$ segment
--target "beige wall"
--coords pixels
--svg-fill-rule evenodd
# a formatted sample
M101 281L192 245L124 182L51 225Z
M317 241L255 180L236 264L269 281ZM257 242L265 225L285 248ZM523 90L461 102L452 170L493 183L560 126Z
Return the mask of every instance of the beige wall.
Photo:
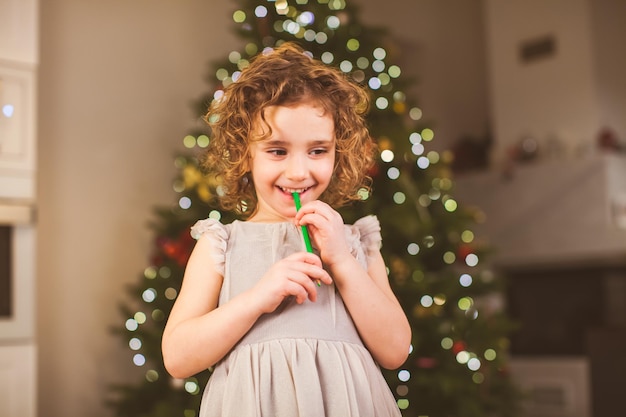
M123 326L116 306L125 296L125 284L134 283L147 264L153 237L147 227L153 206L172 203L173 152L180 146L180 139L195 122L189 104L205 90L204 80L210 59L223 57L240 43L231 33L231 2L198 0L165 1L145 0L125 1L41 0L41 61L39 85L38 249L37 342L39 350L39 415L45 417L105 416L110 414L102 405L108 384L125 380L125 374L136 373L127 347L108 331L111 326ZM387 27L413 49L407 51L405 73L419 76L417 89L426 119L436 121L438 140L454 139L463 132L482 132L486 123L486 112L479 1L463 2L461 14L436 1L360 0L366 22Z
M43 417L101 416L109 414L102 406L107 384L122 381L125 375L135 371L120 340L110 335L109 328L123 324L116 307L125 295L125 284L134 282L147 265L152 236L146 226L154 205L172 203L171 180L174 173L172 156L182 137L194 122L190 104L205 88L203 80L208 59L224 56L235 43L228 30L229 8L227 3L198 0L169 1L135 0L88 1L80 0L41 1L41 58L39 96L38 302L39 394L39 415Z

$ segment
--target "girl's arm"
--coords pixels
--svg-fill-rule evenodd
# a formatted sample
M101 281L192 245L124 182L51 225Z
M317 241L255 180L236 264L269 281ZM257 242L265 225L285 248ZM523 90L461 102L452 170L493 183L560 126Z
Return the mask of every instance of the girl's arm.
M364 342L379 365L387 369L395 369L402 365L408 356L411 339L411 329L406 316L390 287L384 261L379 251L368 256L368 271L363 269L353 256L349 255L329 266L336 285Z
M368 252L368 267L366 271L352 255L344 234L344 225L341 216L328 205L320 201L313 201L303 206L296 216L296 223L308 225L315 244L320 251L322 260L329 270L362 339L376 361L384 368L394 369L400 366L408 357L411 340L411 330L408 320L397 299L391 290L383 258L379 250Z
M308 298L311 302L316 300L316 291L313 280L320 280L328 284L332 282L329 275L322 269L320 259L315 255L302 252L290 256L274 264L254 287L240 294L221 306L217 306L223 278L217 271L212 256L212 242L208 237L202 237L198 241L191 255L186 268L181 289L170 314L163 334L162 350L165 367L171 375L177 378L184 378L205 370L223 358L254 324L262 314L274 311L285 297L293 295L300 304Z

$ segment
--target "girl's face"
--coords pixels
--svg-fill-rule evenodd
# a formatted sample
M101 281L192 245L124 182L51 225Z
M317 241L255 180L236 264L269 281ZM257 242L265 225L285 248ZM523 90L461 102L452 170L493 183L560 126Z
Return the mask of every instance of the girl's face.
M314 102L307 101L290 107L272 106L265 109L265 117L267 124L271 127L272 135L267 139L252 142L250 147L251 159L251 176L257 195L258 203L256 211L249 220L261 222L278 222L293 218L296 212L292 192L299 191L302 204L315 200L325 191L329 184L333 173L335 158L335 143L334 122L332 116L324 113L323 109ZM258 130L268 129L263 124L259 123Z

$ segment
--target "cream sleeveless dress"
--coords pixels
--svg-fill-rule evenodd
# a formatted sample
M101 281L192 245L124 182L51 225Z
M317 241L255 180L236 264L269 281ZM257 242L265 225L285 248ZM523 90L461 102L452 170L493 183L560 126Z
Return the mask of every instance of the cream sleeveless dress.
M395 400L377 365L364 345L335 285L321 285L316 302L306 301L300 305L290 298L286 299L275 312L261 316L253 327L215 367L203 394L199 417L376 417L401 416ZM295 252L305 250L301 229L291 223L260 223L236 221L226 226L211 218L197 222L192 229L192 236L197 239L204 235L213 241L213 256L224 278L219 300L220 305L254 285L275 262ZM345 234L355 258L366 268L368 250L379 250L381 239L379 222L375 216L367 216L350 225L345 225Z

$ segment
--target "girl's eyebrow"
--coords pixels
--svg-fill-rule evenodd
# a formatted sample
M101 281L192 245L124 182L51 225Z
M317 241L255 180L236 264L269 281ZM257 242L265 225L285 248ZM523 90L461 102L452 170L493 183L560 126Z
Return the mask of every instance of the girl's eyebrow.
M289 141L278 139L268 139L260 142L266 146L280 146L285 147L291 145L291 141ZM315 139L308 142L308 145L316 146L319 145L329 145L334 143L334 139Z

